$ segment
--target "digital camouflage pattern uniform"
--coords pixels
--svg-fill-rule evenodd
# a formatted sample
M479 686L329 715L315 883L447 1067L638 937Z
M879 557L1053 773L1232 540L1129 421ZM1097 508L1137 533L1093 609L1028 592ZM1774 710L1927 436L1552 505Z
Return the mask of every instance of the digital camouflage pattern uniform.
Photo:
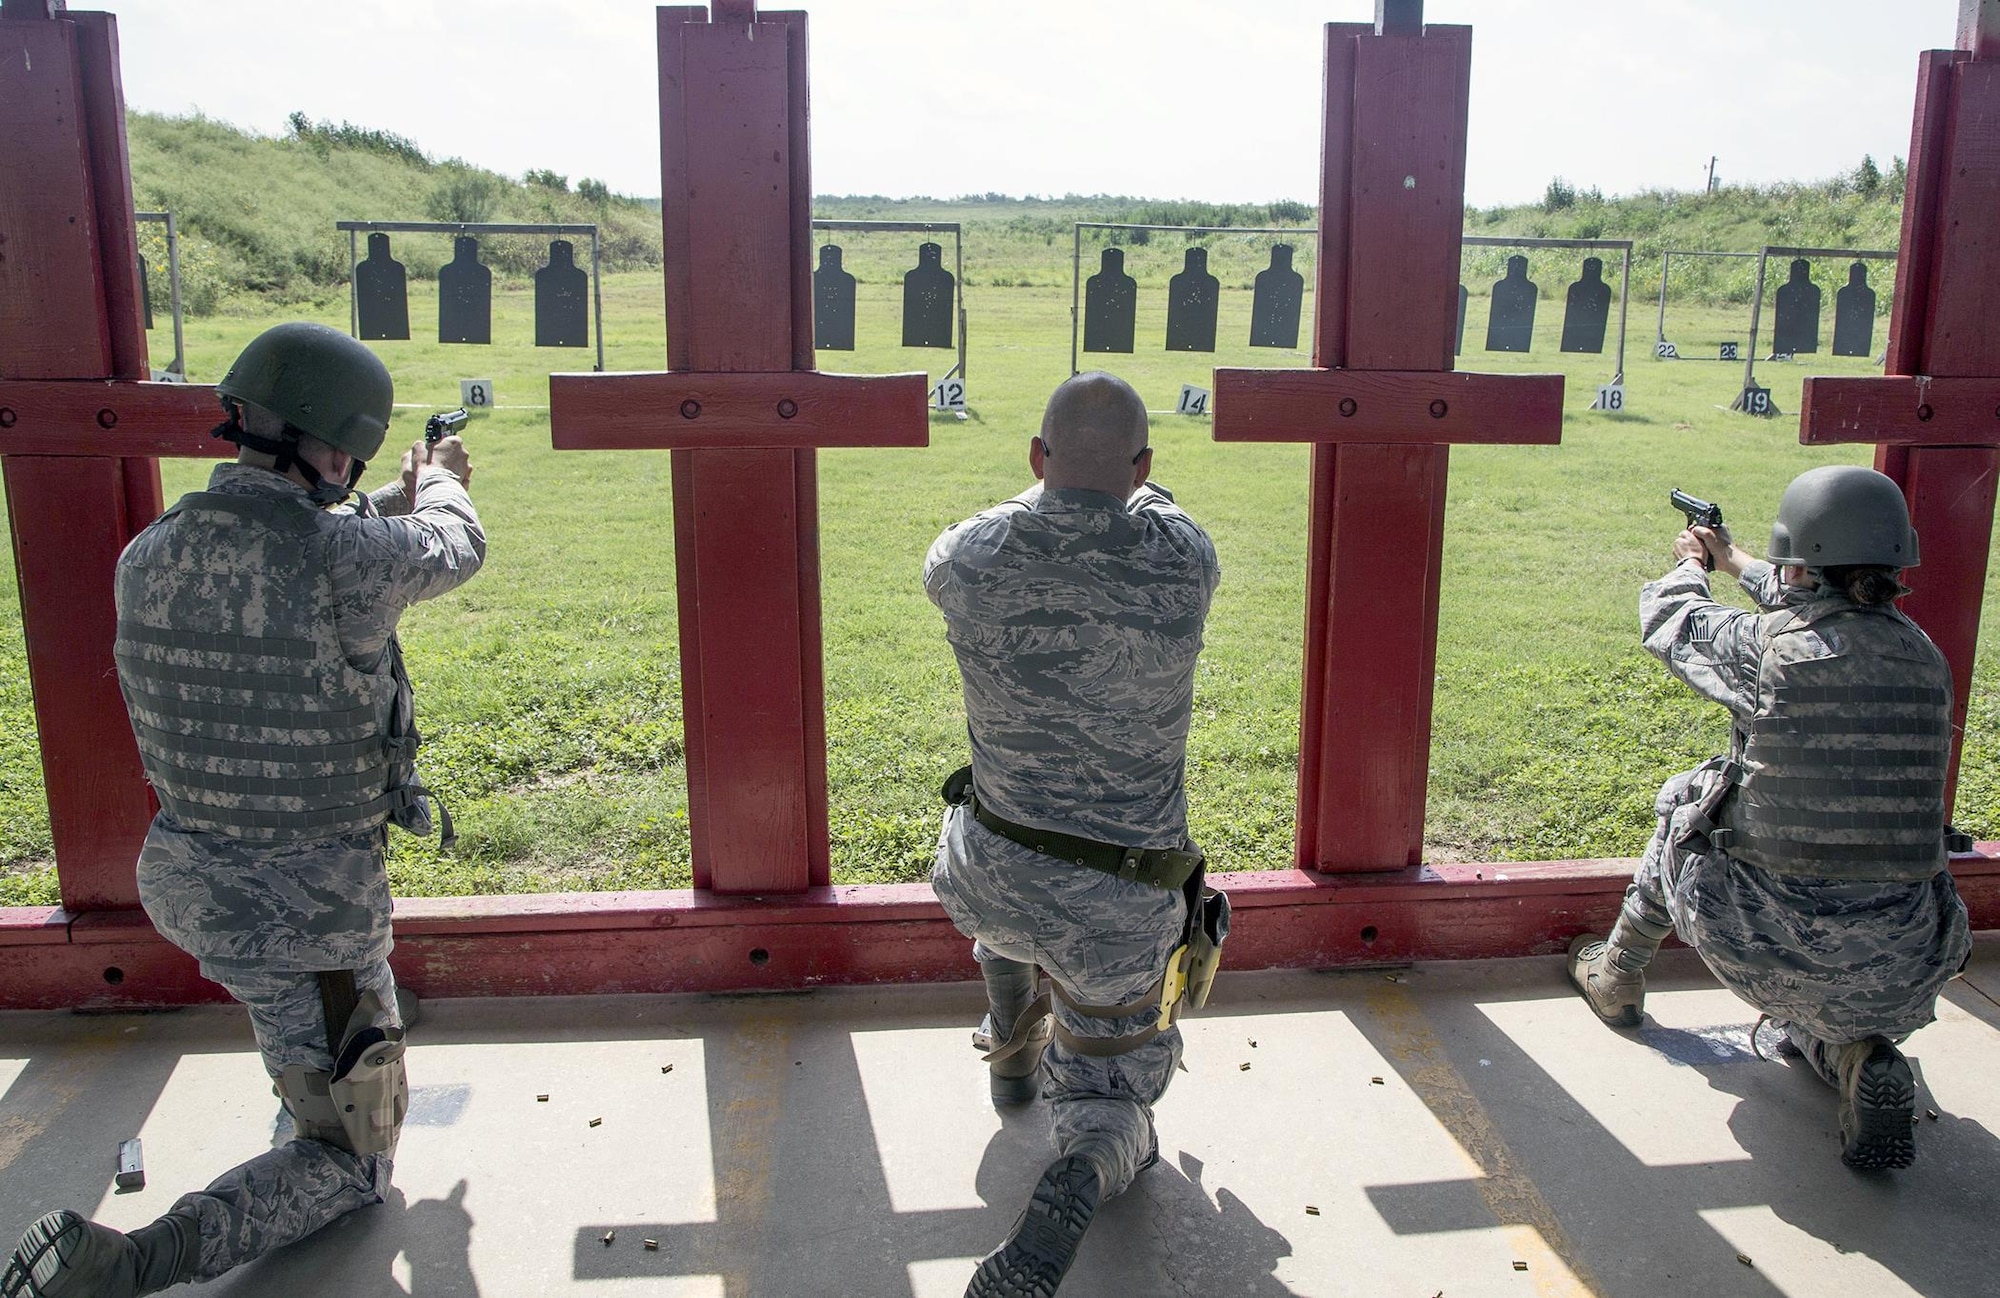
M385 826L333 839L264 843L184 827L162 812L149 831L137 865L141 901L155 926L248 1009L266 1070L276 1079L288 1064L324 1071L333 1069L316 972L352 969L358 993L377 992L394 1020L389 888L384 865ZM366 672L381 667L403 609L456 588L476 573L484 559L485 537L468 495L454 474L433 470L420 479L413 508L399 482L316 518L330 566L339 641L351 664ZM390 1155L359 1156L320 1141L295 1139L225 1174L203 1191L182 1197L175 1209L192 1209L200 1223L200 1254L192 1279L209 1279L316 1230L357 1207L380 1202L392 1176ZM306 501L305 489L267 469L232 463L215 467L208 491ZM126 552L131 559L161 538L150 528ZM171 602L175 583L163 580L151 588Z
M944 532L929 551L923 573L927 592L943 613L962 675L975 785L981 802L1015 823L1128 846L1171 849L1187 845L1185 762L1196 661L1220 567L1210 538L1162 489L1147 483L1127 501L1094 490L1045 490L1039 485ZM932 880L940 901L982 962L1000 959L1038 964L1083 1004L1126 1005L1155 985L1183 931L1183 895L1055 860L987 830L961 805L946 810ZM1122 1191L1157 1151L1150 1106L1164 1093L1181 1057L1181 1034L1175 1027L1126 1054L1093 1059L1052 1043L1045 1058L1053 1140L1060 1158L1091 1149L1105 1198ZM1057 999L1054 1013L1077 1036L1121 1038L1151 1027L1158 1010L1103 1020L1077 1015Z
M1625 912L1642 931L1673 931L1695 948L1720 982L1756 1008L1789 1025L1792 1040L1826 1079L1834 1082L1831 1047L1878 1035L1898 1041L1932 1020L1940 989L1962 967L1970 948L1966 913L1947 870L1919 883L1787 877L1705 847L1704 808L1714 808L1729 780L1724 757L1667 780L1655 804L1660 821L1626 897ZM1738 749L1758 707L1758 679L1768 633L1765 618L1712 600L1703 565L1690 559L1642 589L1640 618L1645 647L1697 693L1731 710ZM1747 564L1740 582L1759 607L1767 611L1809 603L1815 592L1782 586L1772 564Z

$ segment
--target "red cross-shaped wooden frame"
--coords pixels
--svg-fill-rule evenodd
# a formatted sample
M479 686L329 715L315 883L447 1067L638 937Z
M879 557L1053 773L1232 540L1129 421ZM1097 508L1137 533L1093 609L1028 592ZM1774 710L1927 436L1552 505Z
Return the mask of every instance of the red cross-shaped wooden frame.
M134 862L154 808L115 678L113 572L121 548L163 508L157 456L215 457L217 445L205 434L220 418L212 388L140 382L149 373L140 302L134 210L125 144L115 22L103 13L50 14L47 5L10 0L0 11L0 233L0 448L49 811L64 907L70 912L137 907Z
M1904 491L1919 538L1921 563L1905 577L1913 592L1902 605L1941 648L1954 671L1956 731L1963 733L1984 593L2000 464L2000 22L1996 0L1963 0L1958 49L1926 51L1921 58L1895 293L1884 378L1808 378L1801 403L1801 441L1807 444L1876 443L1876 467L1896 479ZM1954 789L1960 753L1955 741L1951 770Z
M1378 6L1378 24L1328 24L1314 370L1216 370L1213 433L1217 440L1312 442L1306 666L1302 694L1296 858L1300 867L1342 872L1396 870L1421 863L1449 443L1558 443L1564 382L1562 375L1506 376L1451 373L1459 280L1471 29L1421 24L1421 3L1393 0Z
M671 448L684 719L695 884L721 893L794 892L829 882L815 447L823 446L922 446L928 444L927 379L921 374L862 377L815 374L813 362L806 18L802 12L757 14L754 0L718 0L712 24L701 6L667 6L658 11L668 372L553 375L550 402L554 444L560 449Z

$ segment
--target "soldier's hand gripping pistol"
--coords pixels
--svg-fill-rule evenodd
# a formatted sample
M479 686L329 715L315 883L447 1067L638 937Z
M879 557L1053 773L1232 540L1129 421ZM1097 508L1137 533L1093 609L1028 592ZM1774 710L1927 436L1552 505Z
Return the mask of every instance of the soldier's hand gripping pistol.
M1713 531L1726 545L1730 542L1724 523L1722 511L1718 504L1695 497L1679 489L1670 489L1670 502L1686 516L1688 528L1705 527ZM1714 555L1704 546L1703 563L1706 570L1713 571L1715 567Z

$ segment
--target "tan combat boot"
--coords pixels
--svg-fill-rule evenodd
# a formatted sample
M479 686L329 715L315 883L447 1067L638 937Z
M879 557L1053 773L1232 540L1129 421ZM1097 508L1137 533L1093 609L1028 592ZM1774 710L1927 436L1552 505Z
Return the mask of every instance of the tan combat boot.
M1615 1026L1633 1027L1641 1024L1645 986L1643 969L1626 969L1613 962L1613 957L1620 949L1606 937L1590 934L1578 935L1568 948L1568 975L1594 1011L1606 1023Z
M1839 1094L1838 1117L1843 1144L1842 1162L1861 1169L1898 1169L1910 1166L1916 1157L1913 1121L1915 1102L1914 1078L1907 1061L1889 1041L1878 1036L1838 1047L1836 1058Z

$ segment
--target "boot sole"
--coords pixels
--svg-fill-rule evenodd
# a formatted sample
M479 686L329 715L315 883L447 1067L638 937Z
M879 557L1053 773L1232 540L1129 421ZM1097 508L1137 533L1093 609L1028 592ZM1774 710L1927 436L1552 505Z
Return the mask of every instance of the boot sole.
M1879 1046L1862 1065L1857 1079L1853 1107L1855 1128L1842 1151L1842 1161L1849 1166L1865 1170L1906 1168L1914 1162L1916 1154L1912 1121L1915 1105L1914 1077L1906 1061L1891 1047Z
M0 1277L0 1296L7 1298L41 1298L45 1287L59 1278L68 1261L68 1255L61 1246L61 1237L77 1230L83 1219L69 1210L59 1210L47 1214L27 1229Z
M1069 1156L1051 1165L1039 1180L1027 1208L1008 1239L980 1263L966 1291L966 1298L1054 1298L1098 1206L1099 1188L1096 1170L1087 1159Z

